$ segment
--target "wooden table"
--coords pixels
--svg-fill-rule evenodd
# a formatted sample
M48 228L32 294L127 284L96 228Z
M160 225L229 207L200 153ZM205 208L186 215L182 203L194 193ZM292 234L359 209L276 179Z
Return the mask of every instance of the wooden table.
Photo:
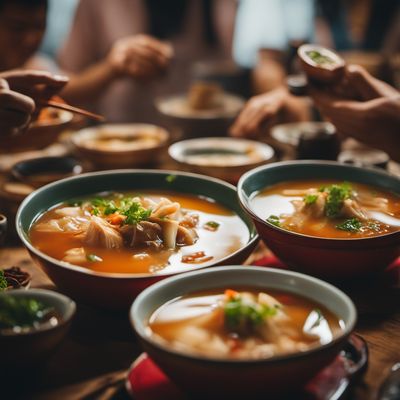
M129 366L141 351L128 322L127 313L110 313L79 304L77 314L68 337L50 359L34 382L19 384L20 395L11 398L52 400L103 399L127 399L124 387L124 377ZM368 370L364 378L355 388L352 398L366 400L375 399L376 392L391 366L400 359L400 268L379 278L364 280L342 287L353 299L359 311L359 320L356 331L365 338L369 346L370 362ZM27 269L33 274L32 287L55 288L47 277L31 260L28 254L23 248L17 246L0 249L0 267L17 265ZM260 245L247 263L265 254L267 249Z

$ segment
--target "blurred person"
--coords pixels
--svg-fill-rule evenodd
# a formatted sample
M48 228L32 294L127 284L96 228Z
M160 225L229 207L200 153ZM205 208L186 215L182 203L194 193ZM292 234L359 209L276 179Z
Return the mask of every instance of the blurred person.
M256 95L249 100L231 128L231 135L236 136L250 136L257 137L267 130L265 122L276 122L279 115L285 122L304 120L308 120L310 116L308 103L303 100L290 95L286 88L287 64L285 58L291 44L309 41L314 35L313 23L315 15L314 0L266 0L262 2L255 0L240 0L236 20L233 47L234 60L241 66L253 69L253 88Z
M335 88L324 88L310 87L310 92L316 106L325 117L335 125L339 134L345 137L351 137L369 146L380 149L386 152L396 161L400 161L400 92L386 83L375 78L360 66L352 65L346 67L346 76L343 82Z
M36 71L32 70L13 70L0 73L0 135L6 135L15 134L27 127L33 115L37 113L40 109L41 104L60 91L68 81L67 77L53 75L47 72Z
M167 2L155 0L81 0L77 10L71 33L59 57L60 64L63 69L74 74L81 74L86 70L103 77L104 82L99 91L83 91L78 84L87 84L86 80L76 81L73 78L63 94L67 100L83 103L87 107L106 116L109 121L128 122L155 122L156 114L153 103L156 97L179 91L186 91L190 82L190 68L195 61L230 57L236 1L230 0L171 0ZM171 67L167 69L173 54L175 58ZM94 74L87 74L87 80L91 80Z

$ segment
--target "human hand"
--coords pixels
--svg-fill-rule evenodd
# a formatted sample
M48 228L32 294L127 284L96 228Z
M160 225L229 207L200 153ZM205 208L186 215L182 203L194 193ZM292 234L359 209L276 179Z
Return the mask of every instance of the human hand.
M266 122L277 115L284 105L285 104L285 100L288 95L287 91L282 88L278 88L266 93L252 97L245 105L243 109L233 124L230 129L230 135L238 137L256 137L260 135Z
M108 60L114 70L119 74L131 76L135 78L150 79L162 73L168 66L173 56L173 50L171 46L147 35L141 34L128 37L116 41L109 54Z
M45 102L59 92L68 82L68 78L63 76L55 75L45 71L25 70L14 70L0 73L0 78L5 79L7 82L11 90L28 96L36 103L36 113L40 107L41 103Z
M334 124L339 134L348 137L352 137L372 147L378 148L387 152L394 160L400 160L400 93L395 90L390 92L396 95L374 98L371 100L366 101L344 100L336 95L320 91L316 93L312 92L316 105L323 115ZM387 91L383 87L382 90Z
M25 127L29 123L31 116L35 109L35 102L29 97L11 90L6 80L0 78L0 136L12 134Z

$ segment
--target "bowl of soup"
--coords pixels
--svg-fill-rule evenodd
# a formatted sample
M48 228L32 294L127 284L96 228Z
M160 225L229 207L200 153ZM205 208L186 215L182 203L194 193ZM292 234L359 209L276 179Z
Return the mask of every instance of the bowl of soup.
M62 341L66 335L76 310L76 304L69 298L53 291L40 289L30 289L26 290L15 290L0 292L0 345L2 349L2 355L0 359L0 369L3 374L18 372L20 373L22 368L31 368L40 364L51 354Z
M169 134L164 128L149 124L134 123L132 124L106 124L83 129L72 135L71 140L72 145L76 153L85 160L89 161L96 167L102 169L107 169L130 168L158 162L160 157L165 149L169 138Z
M193 172L201 173L228 181L236 184L241 175L245 172L260 165L270 162L275 158L275 153L272 147L264 143L243 139L214 137L183 140L172 145L168 149L170 157L182 167Z
M330 84L343 78L344 74L345 61L342 57L332 50L319 45L309 44L304 44L298 48L298 55L300 59L302 67L308 78L317 82Z
M37 119L31 122L28 128L18 134L9 136L9 135L2 137L0 137L0 152L17 152L41 149L46 147L56 142L60 134L71 126L73 118L73 114L70 112L49 107L47 107L42 109Z
M234 187L222 181L200 175L171 171L129 170L119 170L85 174L52 183L39 189L26 198L19 209L16 221L18 234L34 260L39 264L59 288L73 297L93 304L111 308L128 307L134 298L142 289L167 276L220 264L244 261L256 245L258 238L253 223L240 207Z
M312 378L316 373L331 362L342 348L356 321L356 310L351 300L342 292L328 283L296 272L249 266L228 266L192 272L164 280L143 291L134 302L130 311L130 320L144 349L156 364L175 382L183 389L204 398L232 398L260 398L280 397L290 390L296 391Z
M155 106L167 125L172 129L177 130L186 137L223 136L227 135L228 129L244 105L245 100L241 97L224 91L218 84L210 82L194 82L186 94L176 94L156 99Z
M345 279L364 276L382 271L400 255L400 180L396 177L379 170L356 167L335 162L310 160L281 162L257 168L243 175L238 184L238 194L242 206L252 218L261 237L267 245L289 268L329 279Z

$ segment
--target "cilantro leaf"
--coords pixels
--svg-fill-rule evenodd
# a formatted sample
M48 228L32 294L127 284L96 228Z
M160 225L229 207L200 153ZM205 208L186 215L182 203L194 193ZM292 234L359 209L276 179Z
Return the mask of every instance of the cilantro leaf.
M310 205L316 202L318 198L318 195L316 194L307 194L303 199L303 200L306 205Z
M335 226L337 229L350 232L358 232L361 230L362 226L362 225L361 221L356 218L350 218L352 219L348 219L341 223Z
M344 200L349 199L352 194L352 189L350 183L344 182L339 185L335 184L321 188L320 187L320 191L328 193L326 200L325 209L324 208L325 215L329 218L336 218L339 216Z
M2 270L0 270L0 291L2 291L6 289L7 289L8 285L7 279L5 278L4 271Z

